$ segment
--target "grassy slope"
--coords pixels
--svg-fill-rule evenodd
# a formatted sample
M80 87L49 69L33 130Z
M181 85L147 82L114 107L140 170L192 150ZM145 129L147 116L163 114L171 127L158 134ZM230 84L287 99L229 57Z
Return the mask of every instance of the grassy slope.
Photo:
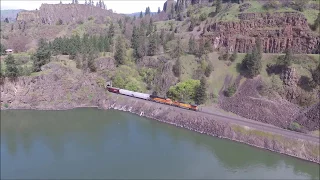
M239 11L239 6L242 4L237 4L233 3L230 9L226 10L226 4L224 4L222 12L220 12L217 16L213 18L208 18L210 19L220 21L239 21L238 16L239 14L244 13L265 13L270 12L268 13L279 12L296 12L304 14L308 21L308 23L313 24L318 14L318 10L313 9L309 9L302 12L295 10L291 8L287 8L282 7L278 9L273 9L267 10L263 8L263 4L259 2L255 1L246 2L251 4L251 7L246 10L242 12ZM199 14L204 12L208 13L212 12L216 8L212 7L206 7L202 8ZM315 2L311 2L309 3L313 3Z

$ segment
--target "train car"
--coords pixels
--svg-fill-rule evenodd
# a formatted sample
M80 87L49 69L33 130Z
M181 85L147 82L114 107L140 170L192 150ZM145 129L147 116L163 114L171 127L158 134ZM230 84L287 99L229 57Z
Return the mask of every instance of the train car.
M107 90L110 92L115 93L119 93L119 89L117 88L111 87L107 87Z
M148 94L141 93L127 90L121 89L119 91L120 95L121 94L129 96L138 98L148 100L150 99L150 95Z
M163 104L172 105L173 103L173 101L172 100L168 98L164 98L152 95L150 95L150 99L153 101L158 102Z

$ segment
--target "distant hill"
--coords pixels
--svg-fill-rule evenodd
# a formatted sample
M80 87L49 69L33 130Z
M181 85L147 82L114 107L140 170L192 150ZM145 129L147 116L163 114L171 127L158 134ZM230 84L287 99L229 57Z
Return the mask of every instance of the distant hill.
M137 17L140 16L140 12L134 12L136 13L126 14L124 14L132 17L135 16ZM157 12L151 12L151 14L157 14ZM144 11L143 14L144 16Z
M23 11L22 9L19 9L15 10L1 10L1 21L4 21L6 17L7 18L8 18L10 22L15 21L16 21L17 14L22 11Z

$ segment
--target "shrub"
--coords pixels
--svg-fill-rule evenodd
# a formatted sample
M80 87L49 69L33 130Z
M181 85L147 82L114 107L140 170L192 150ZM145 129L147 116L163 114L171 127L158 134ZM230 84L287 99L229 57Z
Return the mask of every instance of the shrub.
M6 102L4 105L5 108L8 108L9 106Z
M280 6L280 2L278 1L270 0L264 4L263 7L263 8L267 10L272 9L278 9Z
M91 15L88 19L89 21L94 19L93 18Z
M210 76L212 71L213 71L213 68L212 63L209 62L208 66L206 68L204 73L206 77L209 77Z
M207 13L203 13L199 16L199 20L202 21L206 20L208 16Z
M237 52L235 50L234 52L229 59L232 63L233 62L237 59Z
M293 131L297 131L300 132L301 131L301 127L298 123L294 122L292 122L289 127L289 129Z
M225 93L226 96L229 97L233 96L237 90L236 86L237 85L233 84L227 88L224 93Z
M60 18L56 23L56 25L62 25L63 23L63 22Z

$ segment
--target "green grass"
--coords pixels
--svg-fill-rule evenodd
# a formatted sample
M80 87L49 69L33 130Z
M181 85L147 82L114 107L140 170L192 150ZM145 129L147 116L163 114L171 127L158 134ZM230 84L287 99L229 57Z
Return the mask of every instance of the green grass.
M316 131L311 132L311 134L316 136L320 136L320 130L316 130Z
M197 70L198 66L199 66L195 60L195 56L193 55L185 55L180 57L181 61L182 68L180 69L182 70L181 73L181 81L184 81L188 79L192 78L193 74L194 71Z
M44 70L46 71L35 72L31 73L31 75L29 76L33 77L42 75L46 75L50 73L51 72L53 71L51 70Z

